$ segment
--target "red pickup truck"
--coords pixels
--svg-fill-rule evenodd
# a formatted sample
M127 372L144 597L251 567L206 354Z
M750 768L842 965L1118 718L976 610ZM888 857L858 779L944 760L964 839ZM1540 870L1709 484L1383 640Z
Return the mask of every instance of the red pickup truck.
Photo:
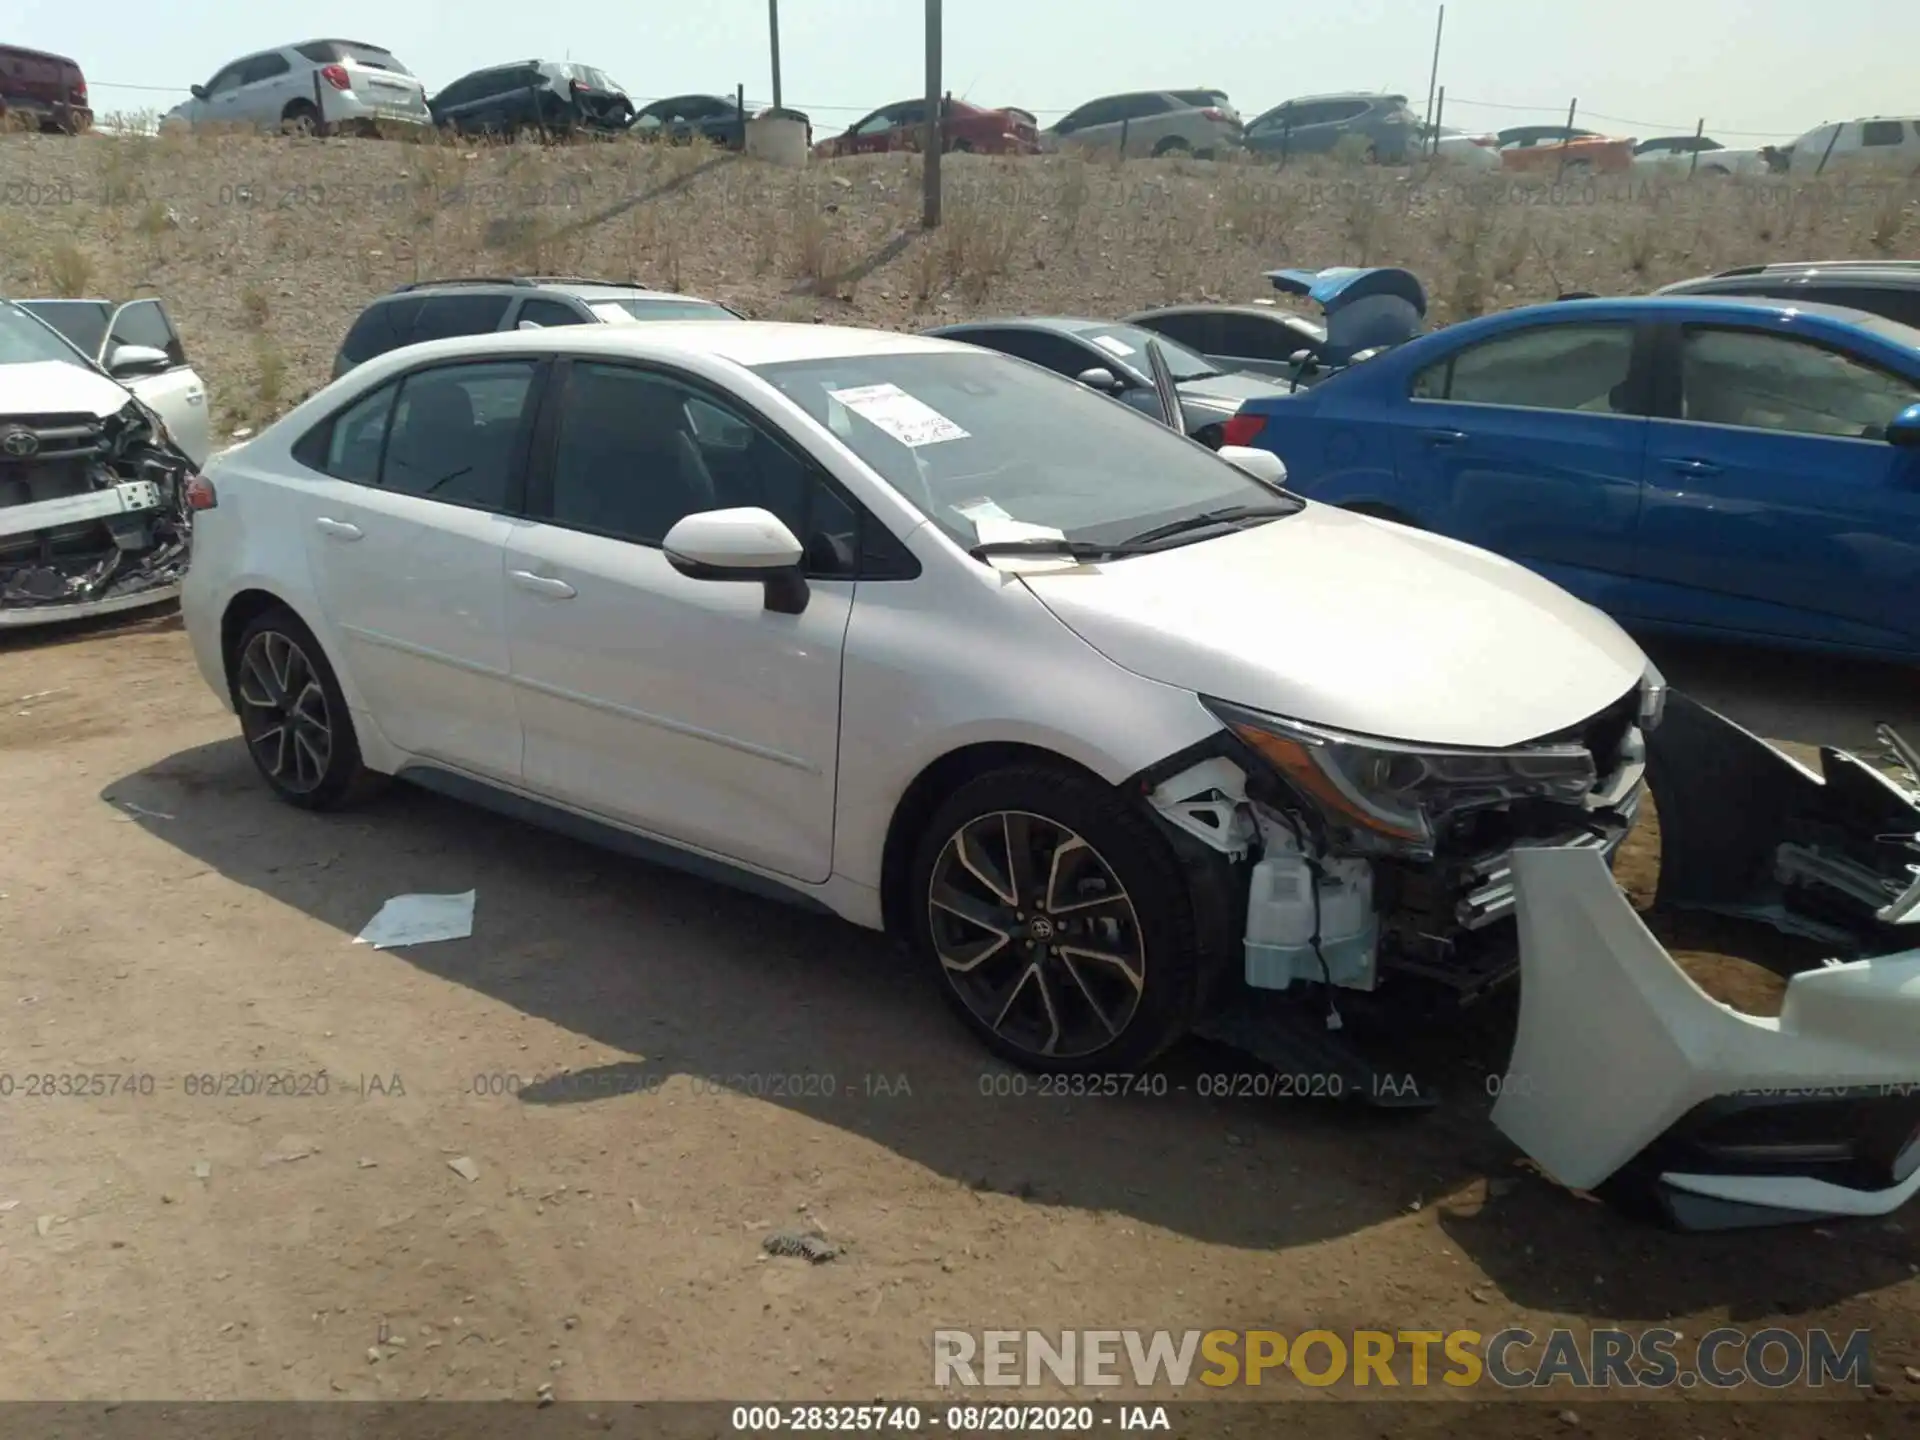
M78 64L70 58L0 43L0 128L25 128L76 135L92 127L93 120L86 81Z

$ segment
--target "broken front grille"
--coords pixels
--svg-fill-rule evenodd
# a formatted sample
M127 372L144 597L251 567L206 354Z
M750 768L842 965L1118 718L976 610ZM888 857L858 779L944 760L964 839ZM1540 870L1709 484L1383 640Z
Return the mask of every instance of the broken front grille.
M90 413L6 417L0 420L0 465L44 463L53 461L90 459L104 454L107 449L106 429L103 421Z

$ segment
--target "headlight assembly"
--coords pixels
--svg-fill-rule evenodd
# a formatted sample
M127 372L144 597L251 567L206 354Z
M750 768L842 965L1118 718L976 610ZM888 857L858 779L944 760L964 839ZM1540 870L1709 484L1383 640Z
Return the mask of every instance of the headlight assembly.
M1426 847L1433 843L1435 821L1454 812L1534 798L1579 804L1598 782L1594 758L1583 745L1560 744L1496 751L1418 746L1355 736L1210 700L1205 703L1233 733L1336 823L1365 831L1403 846Z

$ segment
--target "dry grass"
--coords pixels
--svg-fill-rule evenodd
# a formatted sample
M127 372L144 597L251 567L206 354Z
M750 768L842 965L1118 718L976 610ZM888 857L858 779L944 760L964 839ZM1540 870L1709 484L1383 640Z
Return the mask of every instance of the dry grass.
M1294 161L1283 171L1252 161L946 158L943 227L919 229L920 166L912 156L872 157L789 171L708 149L615 144L489 146L168 134L74 138L10 135L0 140L0 181L38 200L0 210L0 292L69 294L136 289L165 297L214 392L222 424L255 423L324 382L336 344L367 299L398 284L443 275L537 271L599 275L710 295L754 316L920 328L989 312L1116 314L1178 300L1270 298L1262 272L1280 265L1401 264L1426 279L1439 323L1576 289L1626 294L1720 267L1771 260L1895 254L1912 246L1920 183L1857 177L1814 184L1661 174L1553 186L1444 171L1418 174L1357 164L1353 155Z

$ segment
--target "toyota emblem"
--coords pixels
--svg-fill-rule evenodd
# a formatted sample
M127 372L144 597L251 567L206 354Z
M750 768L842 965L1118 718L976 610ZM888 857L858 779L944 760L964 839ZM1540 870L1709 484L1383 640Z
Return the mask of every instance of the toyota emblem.
M16 459L29 457L37 453L40 447L39 437L32 431L23 427L14 426L0 431L0 453Z

